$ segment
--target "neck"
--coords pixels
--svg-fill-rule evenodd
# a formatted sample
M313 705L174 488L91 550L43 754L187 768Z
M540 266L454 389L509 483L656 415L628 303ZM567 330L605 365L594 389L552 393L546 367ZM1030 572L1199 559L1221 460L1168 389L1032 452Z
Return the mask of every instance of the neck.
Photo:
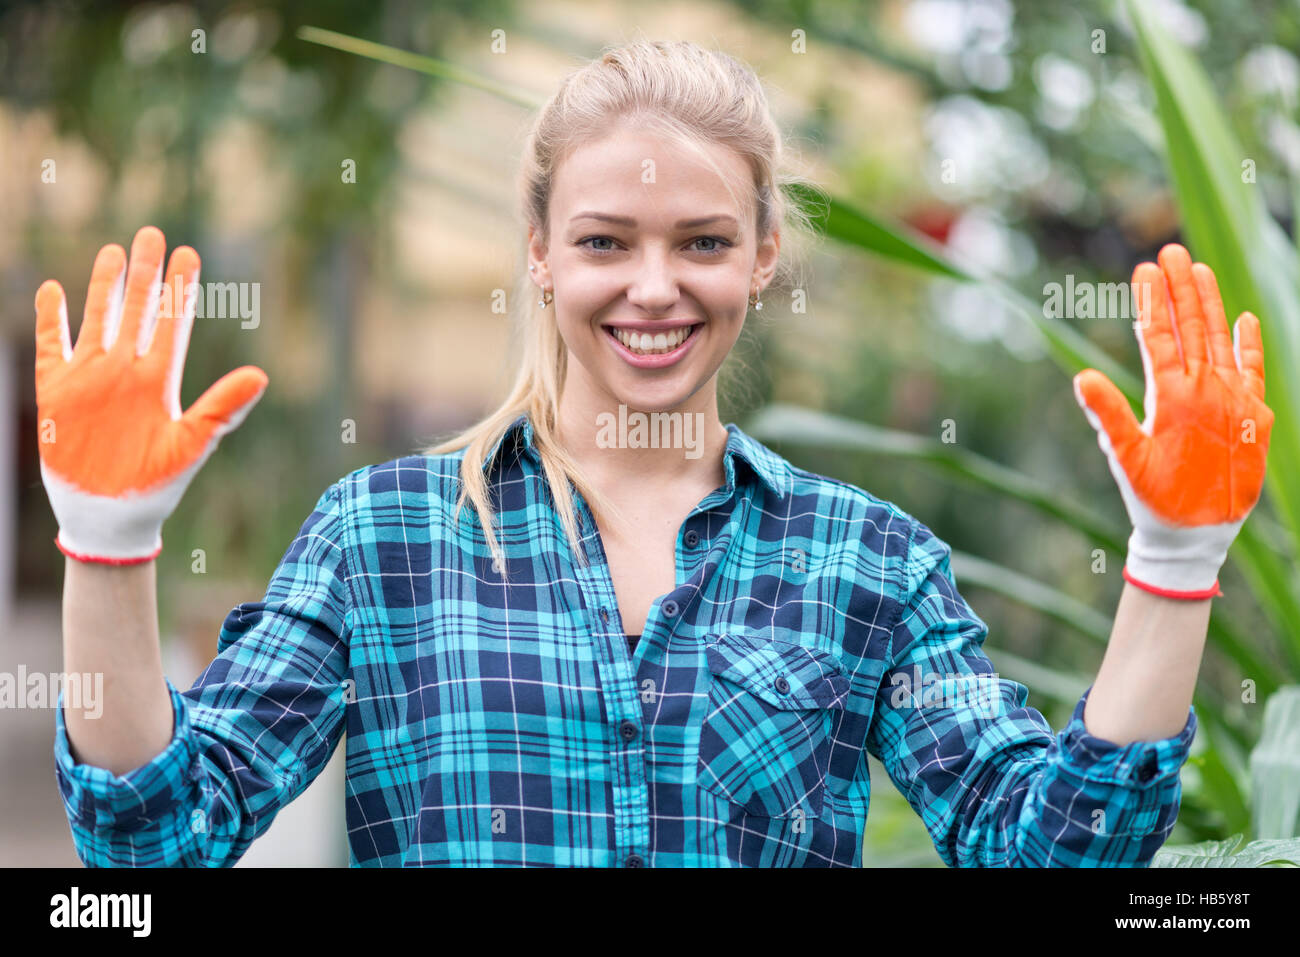
M694 400L672 410L657 413L638 410L608 398L603 401L591 394L577 395L567 389L560 397L557 425L560 439L596 487L616 501L632 495L661 495L677 489L689 493L702 488L701 497L725 482L722 460L729 435L719 419L714 389L702 389Z

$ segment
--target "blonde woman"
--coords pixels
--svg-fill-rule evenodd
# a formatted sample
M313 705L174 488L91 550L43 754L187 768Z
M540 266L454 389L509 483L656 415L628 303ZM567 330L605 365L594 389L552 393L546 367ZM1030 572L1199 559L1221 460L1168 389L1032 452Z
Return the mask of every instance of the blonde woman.
M218 655L188 692L175 689L160 667L154 569L162 524L199 466L260 397L268 380L254 366L233 371L182 414L177 391L194 305L149 295L159 277L175 290L197 282L198 256L182 246L163 275L164 237L146 227L130 253L106 246L96 261L78 345L71 347L62 290L51 280L38 291L38 400L58 439L41 445L43 472L65 554L65 670L106 674L102 718L60 702L56 730L57 777L79 856L95 865L231 865L316 776L346 730L346 813L352 865L858 866L870 795L867 754L878 757L950 866L1146 865L1172 829L1196 716L1190 706L1219 568L1262 483L1271 413L1264 404L1259 322L1246 315L1231 339L1210 271L1173 245L1133 277L1153 291L1137 333L1147 376L1147 420L1139 426L1114 386L1092 369L1076 377L1076 393L1110 462L1134 524L1113 635L1099 674L1063 730L1054 732L1017 683L1001 679L981 649L988 628L956 591L948 546L913 516L857 487L799 469L718 416L717 375L764 290L791 277L780 243L807 231L781 189L791 181L779 134L756 76L733 58L687 43L638 41L612 50L569 76L535 121L519 182L528 242L517 320L522 359L515 385L495 413L441 446L354 471L326 489L274 572L263 600L238 605L221 626ZM1250 415L1259 426L1259 444L1236 442L1232 422Z

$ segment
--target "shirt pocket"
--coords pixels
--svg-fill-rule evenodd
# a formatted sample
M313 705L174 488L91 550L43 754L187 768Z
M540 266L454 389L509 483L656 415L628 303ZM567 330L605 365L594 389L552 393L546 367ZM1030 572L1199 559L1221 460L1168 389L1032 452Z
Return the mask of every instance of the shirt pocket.
M699 787L724 798L750 814L774 818L819 818L823 808L834 715L843 710L850 685L844 664L833 655L793 643L739 635L724 635L709 639L706 648L711 683L701 731L697 776Z

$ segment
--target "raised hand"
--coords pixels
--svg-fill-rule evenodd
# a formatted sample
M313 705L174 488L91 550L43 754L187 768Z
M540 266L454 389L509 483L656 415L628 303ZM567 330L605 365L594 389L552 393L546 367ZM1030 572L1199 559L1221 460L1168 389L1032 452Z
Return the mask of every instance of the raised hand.
M179 406L180 382L196 306L191 294L178 304L175 291L189 292L198 279L200 260L195 250L185 245L173 250L162 289L165 240L159 229L146 225L135 234L128 268L124 251L116 243L102 247L96 259L75 349L70 342L65 292L56 280L47 280L36 293L37 347L35 370L40 460L44 485L60 528L55 544L68 556L86 562L129 564L151 560L161 551L161 528L195 474L223 436L238 426L261 396L269 380L260 368L244 365L219 379L183 414Z
M1220 595L1217 577L1230 545L1261 494L1274 412L1264 403L1264 361L1259 320L1249 312L1239 315L1231 335L1214 274L1206 264L1194 263L1183 246L1171 243L1161 249L1156 263L1138 264L1132 278L1139 302L1139 320L1134 324L1145 371L1144 421L1139 425L1121 391L1097 369L1085 369L1073 379L1076 398L1094 429L1122 494L1133 528L1123 575L1128 582L1167 597L1197 599Z

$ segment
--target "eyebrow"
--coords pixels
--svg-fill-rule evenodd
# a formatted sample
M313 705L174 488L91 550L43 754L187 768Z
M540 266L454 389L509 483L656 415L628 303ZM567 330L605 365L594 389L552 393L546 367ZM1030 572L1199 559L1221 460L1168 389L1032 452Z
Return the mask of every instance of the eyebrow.
M725 214L715 214L707 216L681 220L675 224L675 229L685 229L694 228L712 223L728 223L734 227L738 227L738 221L732 216ZM586 211L571 217L571 222L581 219L593 219L631 228L635 228L637 224L634 218L614 215L592 211Z

